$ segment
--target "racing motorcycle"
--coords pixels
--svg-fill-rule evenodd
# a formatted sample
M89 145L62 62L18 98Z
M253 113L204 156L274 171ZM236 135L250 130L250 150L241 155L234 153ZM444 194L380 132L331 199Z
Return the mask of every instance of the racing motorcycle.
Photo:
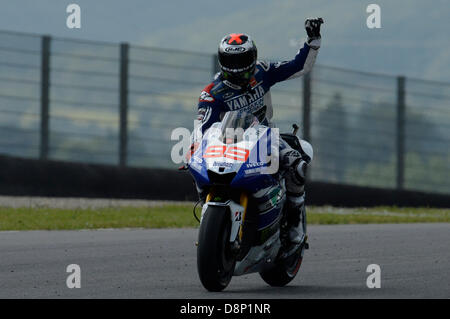
M207 194L202 206L197 246L197 268L201 283L208 291L220 291L227 287L233 277L258 272L264 281L272 286L284 286L294 279L300 268L305 249L308 249L307 236L300 244L293 244L288 241L286 193L284 174L276 165L274 170L272 164L278 164L278 142L274 129L262 124L255 115L247 112L231 111L226 113L221 121L213 124L202 137L200 145L190 158L186 167L199 187ZM301 149L301 142L296 135L298 127L294 124L294 133L280 134L283 139L295 149ZM303 230L306 235L306 214L302 221Z

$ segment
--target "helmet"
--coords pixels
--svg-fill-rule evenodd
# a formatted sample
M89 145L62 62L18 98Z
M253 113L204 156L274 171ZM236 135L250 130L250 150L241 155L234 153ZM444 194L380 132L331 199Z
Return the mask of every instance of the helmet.
M226 36L221 40L218 51L219 64L223 78L233 83L242 87L248 85L249 82L254 73L256 67L257 53L257 49L252 39L247 35L242 33L240 34L234 33Z

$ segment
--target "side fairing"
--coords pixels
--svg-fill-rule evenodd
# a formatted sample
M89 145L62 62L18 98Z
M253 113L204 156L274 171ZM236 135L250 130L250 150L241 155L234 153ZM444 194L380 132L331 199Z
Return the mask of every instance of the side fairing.
M207 145L208 140L203 139L201 143L203 145L196 150L192 156L189 161L189 170L191 174L196 182L198 186L202 188L209 185L210 183L207 171L207 167L205 161L202 156L202 149L205 149L205 145Z
M256 140L250 151L250 154L246 162L242 164L236 176L233 180L231 184L232 187L243 188L253 192L265 187L276 184L276 181L272 175L267 173L268 169L272 165L271 161L272 153L271 129L266 127L261 127L256 130L257 135Z

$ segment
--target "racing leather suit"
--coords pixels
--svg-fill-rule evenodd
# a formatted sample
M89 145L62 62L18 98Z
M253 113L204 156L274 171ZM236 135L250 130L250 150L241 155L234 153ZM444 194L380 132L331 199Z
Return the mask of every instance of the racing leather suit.
M219 72L215 77L213 81L202 90L198 105L198 119L201 123L201 133L205 132L212 124L221 120L221 115L228 111L244 110L255 114L264 125L273 125L271 121L273 113L270 90L272 86L279 82L299 77L310 71L314 64L320 45L320 39L311 39L305 42L303 46L292 60L274 63L270 63L263 61L257 61L255 72L247 88L242 88L222 78ZM288 202L288 219L297 227L304 213L304 192L305 172L307 161L302 156L300 152L292 148L280 138L280 168L290 170L286 176L286 186Z

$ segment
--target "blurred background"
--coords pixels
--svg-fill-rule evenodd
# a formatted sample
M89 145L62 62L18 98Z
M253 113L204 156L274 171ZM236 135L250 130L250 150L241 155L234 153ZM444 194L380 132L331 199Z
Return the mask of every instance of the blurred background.
M290 131L293 123L300 124L303 137L313 144L316 156L309 175L312 181L444 194L450 194L450 43L450 12L447 1L433 1L433 6L421 1L376 1L381 8L381 29L368 29L366 8L370 1L236 1L216 2L200 0L188 4L182 1L66 1L46 0L34 1L1 1L0 38L0 154L13 157L130 167L175 169L178 165L171 161L170 152L176 141L169 140L172 130L178 127L192 128L199 94L217 72L216 53L218 42L226 33L245 32L252 35L258 47L260 58L275 61L293 58L306 35L303 25L308 16L322 16L325 21L322 30L323 44L315 67L309 76L278 84L272 90L275 123L283 131ZM66 7L71 2L81 6L81 29L68 29Z

